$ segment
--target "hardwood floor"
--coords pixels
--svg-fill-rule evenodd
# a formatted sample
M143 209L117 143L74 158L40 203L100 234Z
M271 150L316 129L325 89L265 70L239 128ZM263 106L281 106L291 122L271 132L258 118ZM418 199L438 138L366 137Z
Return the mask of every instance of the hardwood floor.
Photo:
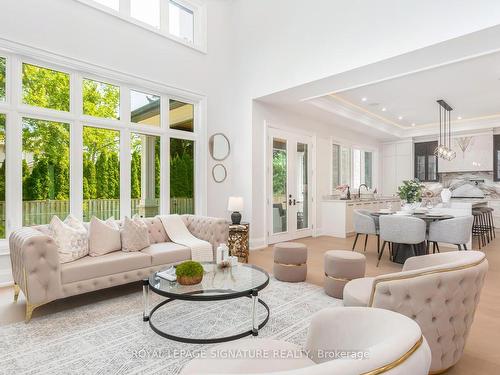
M498 374L500 367L500 353L496 347L500 330L500 236L486 247L482 249L488 255L489 265L489 271L475 318L467 343L464 355L458 364L446 373L452 375L479 375ZM318 285L323 285L324 278L323 265L323 255L325 251L335 249L351 249L353 238L341 239L323 236L321 237L300 239L309 247L308 270L307 281ZM141 290L140 282L126 285L73 297L51 303L35 310L34 317L52 313L58 311L62 311L111 297L114 297ZM0 324L7 324L24 320L25 301L21 293L17 304L13 304L13 287L0 288ZM376 238L369 238L366 254L367 262L366 274L370 276L400 271L401 266L389 261L387 253L383 257L379 267L376 267ZM272 272L272 247L250 252L250 262ZM358 241L358 251L362 251L363 241Z

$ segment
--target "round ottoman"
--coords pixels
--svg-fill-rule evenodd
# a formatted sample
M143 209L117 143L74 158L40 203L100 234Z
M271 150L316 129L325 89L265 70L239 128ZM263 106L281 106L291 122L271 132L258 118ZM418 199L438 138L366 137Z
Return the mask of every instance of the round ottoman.
M307 248L303 243L289 242L279 243L274 245L274 255L273 274L277 280L289 282L296 282L305 281L307 274Z
M326 276L324 288L327 295L337 298L343 298L343 290L346 283L353 279L365 277L365 267L366 259L364 255L354 251L336 250L330 250L325 253L324 258L325 276Z

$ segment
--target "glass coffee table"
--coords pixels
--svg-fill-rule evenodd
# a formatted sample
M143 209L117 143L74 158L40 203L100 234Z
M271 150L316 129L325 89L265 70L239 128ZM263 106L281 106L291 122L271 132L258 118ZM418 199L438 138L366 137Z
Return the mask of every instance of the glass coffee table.
M188 286L169 281L158 276L156 272L143 281L143 299L144 305L143 320L148 321L152 330L161 336L173 340L188 343L204 344L225 342L251 335L257 336L259 330L267 324L270 310L267 304L258 297L258 292L269 284L269 276L267 272L257 266L239 263L235 266L222 268L214 263L202 263L205 272L201 283ZM251 329L229 336L213 338L198 338L182 337L170 334L155 324L152 318L157 310L161 307L176 300L191 301L203 301L207 302L234 299L242 297L252 298L251 319L252 325ZM160 295L168 298L150 309L149 304L149 290ZM259 324L257 311L259 302L266 310L266 315L263 321Z

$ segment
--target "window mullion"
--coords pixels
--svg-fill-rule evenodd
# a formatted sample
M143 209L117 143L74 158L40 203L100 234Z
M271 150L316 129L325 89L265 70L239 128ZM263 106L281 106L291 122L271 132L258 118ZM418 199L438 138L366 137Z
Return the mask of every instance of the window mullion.
M128 126L124 126L120 132L120 208L121 218L131 215L131 151L130 147L131 143L130 141L131 133ZM130 121L130 91L129 87L122 85L120 88L120 120L124 124Z
M71 123L70 136L70 212L80 219L83 219L83 125L81 121L75 121ZM75 73L71 75L70 95L72 112L77 118L81 116L83 110L82 87L82 75Z
M170 214L170 138L168 130L169 128L169 98L165 96L161 96L161 116L160 120L161 124L161 128L164 132L161 138L160 153L160 214Z

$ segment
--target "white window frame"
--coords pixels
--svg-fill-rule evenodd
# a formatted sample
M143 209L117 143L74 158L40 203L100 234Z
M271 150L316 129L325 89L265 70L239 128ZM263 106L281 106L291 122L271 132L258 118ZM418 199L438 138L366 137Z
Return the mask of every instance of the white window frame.
M169 0L160 0L160 27L158 28L141 21L131 16L130 0L119 0L120 4L118 11L92 0L73 0L99 10L103 12L126 21L147 30L165 37L190 48L206 53L207 51L207 14L206 5L200 0L174 0L180 5L188 9L192 10L194 19L193 41L192 43L184 39L170 33L169 28Z
M358 186L353 186L354 172L354 164L353 162L354 154L353 150L355 149L364 152L372 152L372 188L377 188L380 192L380 188L377 186L378 182L378 167L379 149L371 145L366 145L349 142L349 141L332 137L330 139L330 159L329 163L330 169L330 191L333 193L335 190L336 186L333 186L333 144L338 145L342 148L343 147L349 150L350 165L350 169L349 184L351 191L358 188Z
M49 61L26 54L22 51L8 51L0 46L0 56L6 58L6 100L0 103L0 113L6 114L6 208L5 239L0 239L0 251L8 249L8 238L12 231L22 226L22 118L27 117L44 120L68 123L70 127L70 212L81 219L83 214L83 126L92 126L120 131L120 217L130 216L131 206L130 176L131 172L130 157L130 132L161 136L160 189L160 214L168 214L170 209L170 161L169 143L171 138L189 139L195 142L194 157L194 195L195 215L206 215L207 168L206 147L206 99L199 95L164 86L156 85L130 77L101 69L99 74L94 73L91 66L84 70L76 68L62 62ZM23 62L70 74L70 112L37 107L22 103L22 66ZM120 86L120 119L109 119L83 115L82 84L84 78L92 79ZM161 127L137 124L130 121L130 89L160 96L161 105ZM194 123L193 132L182 131L169 128L169 99L173 99L193 105ZM59 58L53 56L54 61Z

